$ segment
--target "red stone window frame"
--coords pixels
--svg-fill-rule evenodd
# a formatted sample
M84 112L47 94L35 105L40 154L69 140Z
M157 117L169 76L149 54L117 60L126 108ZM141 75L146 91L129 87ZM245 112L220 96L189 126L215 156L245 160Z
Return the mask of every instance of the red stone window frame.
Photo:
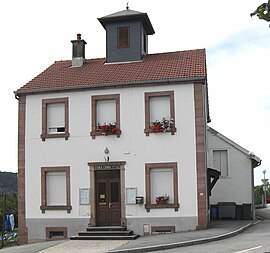
M151 226L151 234L167 233L175 233L175 226Z
M69 104L68 99L66 96L65 98L61 98L45 99L42 100L42 132L41 137L42 141L45 141L47 137L48 138L65 138L65 140L68 140L69 135L70 137L69 130ZM64 104L65 112L65 131L64 133L54 134L49 134L47 131L47 109L49 104L55 104L57 103L62 103Z
M106 135L116 135L118 139L119 138L121 134L120 121L120 94L111 94L107 95L100 95L92 96L91 104L92 114L92 122L90 135L91 135L94 140L96 136L100 136L105 135L97 130L97 101L104 100L115 100L116 102L116 125L117 129L119 129L115 134L109 133Z
M56 240L60 240L67 239L67 227L46 227L46 239L47 241ZM53 236L50 235L54 233L55 232L59 232L63 234L63 237L57 238Z
M67 210L67 213L70 213L72 208L71 204L70 193L70 167L68 166L65 166L61 167L42 167L41 170L41 204L40 208L43 214L47 210ZM48 172L65 172L66 174L66 205L47 205L47 200L46 195L47 197L46 180L46 173Z
M128 27L118 27L117 30L117 47L120 48L129 48L130 46L130 27L126 26Z
M146 202L145 207L148 213L149 211L150 213L150 209L163 208L174 208L177 212L179 207L178 192L178 180L177 163L175 162L171 162L169 163L146 163L145 166L145 174ZM162 169L160 168L165 169L173 169L173 185L174 203L162 204L151 204L151 173L150 175L151 170L158 169Z
M171 132L171 136L172 134L173 136L176 131L175 124L175 115L174 96L174 91L163 91L161 92L149 92L145 93L145 125L144 134L145 132L146 136L149 136L150 133L153 133L153 129L151 129L150 115L150 99L153 97L162 97L167 96L165 97L170 97L170 118L173 119L173 123L170 129L171 130L167 130L164 132Z

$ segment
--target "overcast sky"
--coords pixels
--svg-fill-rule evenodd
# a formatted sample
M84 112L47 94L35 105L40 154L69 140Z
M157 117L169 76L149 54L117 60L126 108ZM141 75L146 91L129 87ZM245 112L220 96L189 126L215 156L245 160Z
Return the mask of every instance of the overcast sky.
M253 152L262 159L262 165L255 169L255 184L261 184L262 170L267 170L266 177L270 178L270 151L269 147L270 137L270 69L269 65L270 53L270 29L267 22L260 20L256 17L251 18L249 14L255 10L257 6L267 0L192 0L172 0L168 1L152 0L129 0L130 9L142 12L147 12L156 33L149 37L149 53L158 53L203 48L207 49L207 63L211 122L210 126L249 151ZM124 10L128 1L118 0L10 0L0 2L0 65L1 69L0 76L0 113L1 117L0 132L1 148L0 171L17 172L17 101L12 93L48 67L56 60L66 60L71 59L71 40L76 39L76 34L81 33L83 39L87 42L86 51L86 59L105 57L105 31L96 18Z

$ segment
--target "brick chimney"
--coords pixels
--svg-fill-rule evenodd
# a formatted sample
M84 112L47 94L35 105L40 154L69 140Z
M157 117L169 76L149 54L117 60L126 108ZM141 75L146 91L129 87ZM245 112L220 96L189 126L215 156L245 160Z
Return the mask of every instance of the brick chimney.
M82 67L85 62L85 44L88 44L83 40L81 38L81 34L77 34L77 40L73 40L71 41L73 45L72 52L72 67Z

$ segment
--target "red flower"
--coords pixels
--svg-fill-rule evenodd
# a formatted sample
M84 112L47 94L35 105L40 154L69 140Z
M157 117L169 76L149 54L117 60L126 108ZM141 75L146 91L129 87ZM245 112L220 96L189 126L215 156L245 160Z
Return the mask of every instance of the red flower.
M151 122L151 126L150 127L153 131L155 133L160 132L164 132L172 127L173 123L173 119L169 120L167 120L164 118L161 120L157 120L153 122Z
M111 134L115 134L120 130L116 127L116 123L107 123L109 124L103 123L102 125L98 125L97 130L100 132L106 134L104 135Z

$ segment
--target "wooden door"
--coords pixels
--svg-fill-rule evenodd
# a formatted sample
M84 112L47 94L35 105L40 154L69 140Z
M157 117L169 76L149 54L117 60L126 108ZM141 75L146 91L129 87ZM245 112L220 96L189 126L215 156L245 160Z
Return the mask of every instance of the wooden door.
M99 172L96 178L96 206L97 226L117 226L121 225L121 212L120 189L120 178L115 177L115 173L108 172L104 174Z

